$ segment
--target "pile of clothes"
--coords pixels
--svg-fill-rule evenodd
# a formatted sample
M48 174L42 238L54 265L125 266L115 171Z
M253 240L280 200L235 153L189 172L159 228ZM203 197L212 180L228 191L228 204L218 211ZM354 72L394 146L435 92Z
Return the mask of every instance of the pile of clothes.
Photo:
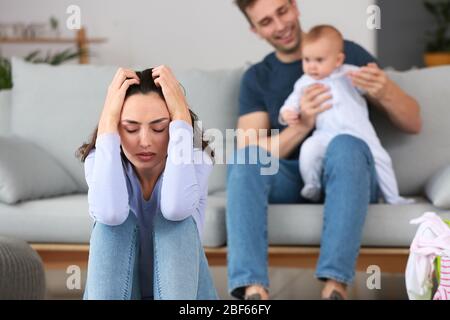
M433 285L433 279L435 276L435 259L440 256L440 272L438 288L433 298L435 300L450 300L450 227L435 213L431 212L427 212L420 217L411 221L412 224L420 224L410 247L410 253L405 274L406 287L409 299L414 300L430 300L432 295Z

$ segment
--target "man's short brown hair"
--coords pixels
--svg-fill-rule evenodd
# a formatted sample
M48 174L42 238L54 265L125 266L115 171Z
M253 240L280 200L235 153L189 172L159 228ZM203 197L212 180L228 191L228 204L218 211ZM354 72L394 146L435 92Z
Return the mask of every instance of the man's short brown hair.
M321 38L326 37L331 37L343 44L342 45L341 50L343 53L344 49L344 40L341 32L336 28L330 25L319 25L314 27L307 33L302 37L302 45L309 43L314 42Z
M246 9L254 4L254 3L259 0L235 0L235 3L247 19L252 26L253 24L250 19L246 12Z
M247 8L255 4L258 0L234 0L235 3L247 19L249 23L253 26L253 23L248 15L246 11ZM292 0L289 0L289 2L292 2Z

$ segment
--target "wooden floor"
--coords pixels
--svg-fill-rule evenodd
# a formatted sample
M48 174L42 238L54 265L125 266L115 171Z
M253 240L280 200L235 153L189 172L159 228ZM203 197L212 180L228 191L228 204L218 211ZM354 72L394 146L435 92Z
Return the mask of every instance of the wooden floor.
M36 243L31 245L38 253L42 259L46 269L66 269L71 265L76 265L82 268L86 268L88 259L89 245L83 244L40 244ZM373 265L380 266L381 272L396 273L404 273L409 253L409 248L362 248L358 259L357 266L357 271L366 271L369 265ZM315 268L319 253L319 247L277 246L271 246L269 249L269 265L273 267L286 267L310 269ZM210 266L226 266L227 247L220 247L218 248L205 248L205 252Z

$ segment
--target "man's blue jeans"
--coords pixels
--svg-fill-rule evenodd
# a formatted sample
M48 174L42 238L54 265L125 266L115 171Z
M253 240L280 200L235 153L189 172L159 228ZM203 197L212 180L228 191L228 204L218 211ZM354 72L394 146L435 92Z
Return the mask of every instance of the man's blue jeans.
M356 261L359 251L362 233L369 204L378 201L378 186L373 157L367 144L359 139L349 135L339 135L330 144L325 155L322 179L322 187L325 193L324 216L320 255L315 276L320 279L332 279L349 285L353 280ZM250 164L229 164L227 182L227 221L228 255L228 283L230 294L238 298L243 298L245 287L254 284L269 288L267 251L268 247L267 208L269 203L302 203L307 201L300 194L303 184L299 171L298 160L280 160L278 173L274 175L261 175L262 163ZM253 147L237 150L237 157L248 157L249 152L260 152Z

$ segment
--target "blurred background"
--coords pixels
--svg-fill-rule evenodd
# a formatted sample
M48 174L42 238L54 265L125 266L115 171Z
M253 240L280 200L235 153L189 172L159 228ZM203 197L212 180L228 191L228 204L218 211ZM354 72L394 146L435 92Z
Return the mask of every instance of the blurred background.
M56 35L63 38L74 37L74 31L66 29L66 21L71 15L65 12L70 5L77 5L81 10L81 23L86 29L88 37L100 37L108 41L101 44L92 46L92 63L139 66L165 63L174 67L188 68L217 69L241 66L244 62L257 62L271 49L263 41L259 41L249 30L249 25L231 0L195 0L179 1L175 0L157 1L133 0L128 2L100 0L91 1L87 0L72 1L68 0L40 0L36 1L22 0L0 0L0 20L2 33L6 35L14 30L5 25L16 25L16 36L21 24L51 25L50 18L57 26L48 35ZM424 65L422 56L425 44L425 30L432 26L433 20L424 8L422 0L350 0L340 1L318 0L303 0L298 2L301 13L302 26L306 30L315 24L328 23L337 26L343 33L345 37L359 43L372 53L379 57L381 63L398 68L405 68ZM43 44L4 44L0 45L2 56L20 55L24 56L37 49L45 51L67 48L67 45L47 43ZM367 9L370 4L379 4L382 14L382 30L370 30L365 26L368 16ZM392 50L390 45L401 39L403 52Z
M249 29L249 24L231 0L132 0L126 1L92 0L0 0L0 91L11 88L12 84L9 60L13 56L22 57L31 62L56 65L79 63L97 65L125 66L137 69L164 64L179 70L195 69L212 70L239 68L259 61L273 49L255 36ZM444 10L420 0L298 0L301 16L302 27L305 31L317 24L331 24L340 29L346 39L357 42L378 58L382 67L401 71L424 67L427 53L439 53L440 64L449 63L450 45L448 41L448 27L450 23L450 1L440 1L447 4ZM270 268L273 289L272 294L275 299L314 299L319 296L321 284L314 279L313 270L289 268ZM402 274L383 274L383 289L372 291L366 287L367 273L358 272L356 284L350 289L350 297L358 299L403 299L407 297L404 288L404 278ZM82 289L69 290L66 285L68 275L65 268L46 270L46 299L79 299L82 295ZM226 287L226 267L212 267L213 276L221 298L229 298ZM367 27L367 22L373 12L367 12L370 5L377 5L381 10L381 29L371 29ZM66 10L74 5L80 9L80 24L82 31L69 29L66 24L75 12ZM81 276L83 283L87 272L83 268ZM0 118L0 129L7 121ZM427 65L434 64L429 59Z

